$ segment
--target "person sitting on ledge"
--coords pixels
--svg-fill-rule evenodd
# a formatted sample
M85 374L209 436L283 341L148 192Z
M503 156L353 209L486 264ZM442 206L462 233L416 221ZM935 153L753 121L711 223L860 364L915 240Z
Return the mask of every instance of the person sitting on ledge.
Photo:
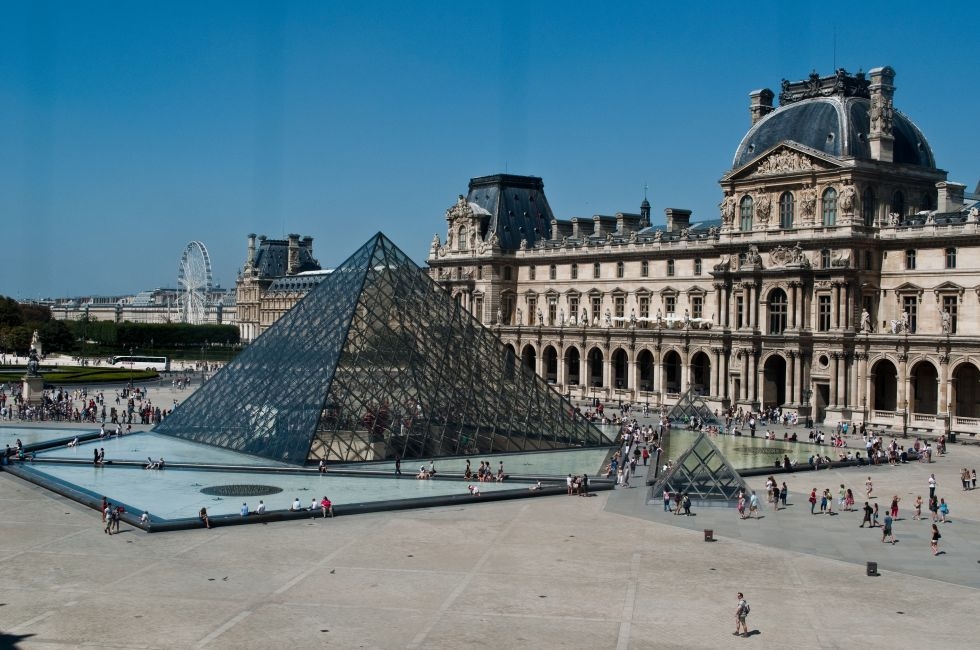
M529 487L529 491L538 491L542 489L543 487L542 483L539 479L536 483L536 484Z
M299 498L297 497L296 497L290 509L292 511L302 511L303 509Z
M424 466L420 466L419 471L416 477L419 480L425 480L431 478Z
M260 501L257 507L256 506L255 514L264 514L266 511L266 506L262 500L260 500Z
M329 517L333 517L334 513L332 507L332 503L325 494L323 498L320 502L320 506L322 511L323 518Z
M199 513L199 517L207 528L210 529L209 517L207 512L206 507L202 507Z

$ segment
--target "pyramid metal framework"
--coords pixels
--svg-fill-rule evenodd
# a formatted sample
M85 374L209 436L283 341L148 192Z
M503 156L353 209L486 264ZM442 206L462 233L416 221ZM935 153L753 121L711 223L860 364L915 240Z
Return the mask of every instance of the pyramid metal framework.
M529 369L518 363L515 355L384 235L379 232L155 428L156 432L293 464L319 459L341 462L431 458L450 455L604 446L611 442L593 425L575 415L572 405Z
M652 492L654 498L658 497L665 489L673 493L687 493L693 502L731 502L736 500L740 491L748 493L746 483L724 456L705 434L701 433L690 448L679 457L675 465L664 475L655 482Z
M715 421L714 414L699 394L695 392L693 387L687 390L678 400L674 406L669 410L667 416L671 421L690 420L691 417L697 417L705 423L711 423Z

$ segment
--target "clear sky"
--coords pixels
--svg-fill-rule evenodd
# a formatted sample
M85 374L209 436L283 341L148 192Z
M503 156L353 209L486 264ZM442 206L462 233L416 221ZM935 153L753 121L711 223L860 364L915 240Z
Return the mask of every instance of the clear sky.
M914 119L931 143L939 166L972 191L980 178L980 49L974 35L980 20L978 3L874 2L533 2L336 2L4 2L0 12L0 293L20 298L127 293L176 284L177 264L187 242L201 239L210 251L216 281L231 287L245 258L248 232L280 237L291 232L314 236L314 254L325 268L338 264L379 229L422 264L434 232L445 237L445 212L474 176L505 172L543 176L550 205L559 219L637 210L647 184L656 222L666 206L693 209L695 219L717 218L718 180L730 167L735 148L749 126L748 92L818 72L829 75L836 65L852 72L889 64L896 69L896 107Z

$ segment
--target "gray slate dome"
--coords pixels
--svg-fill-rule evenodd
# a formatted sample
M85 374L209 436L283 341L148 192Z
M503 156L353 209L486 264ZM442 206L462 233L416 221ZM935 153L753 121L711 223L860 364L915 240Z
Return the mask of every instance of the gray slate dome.
M737 148L733 162L733 168L738 168L750 162L778 143L784 141L792 141L839 158L871 159L868 137L870 122L870 100L862 97L845 97L833 96L808 99L782 106L759 120L747 133ZM895 109L893 119L894 151L894 163L915 165L935 169L935 162L931 148L922 133L908 117Z

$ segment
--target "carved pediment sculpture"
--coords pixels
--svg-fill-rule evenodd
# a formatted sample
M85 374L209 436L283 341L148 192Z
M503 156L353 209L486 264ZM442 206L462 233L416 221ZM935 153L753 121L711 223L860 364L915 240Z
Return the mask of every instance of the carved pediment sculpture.
M844 251L839 251L835 253L831 261L831 266L841 268L850 268L851 253L848 249Z
M793 253L792 249L782 246L778 246L769 252L769 260L770 266L786 266L792 262L793 258Z
M473 216L473 212L469 205L462 194L459 194L456 203L446 210L446 220L451 223L461 218L468 219Z
M745 265L753 265L762 268L762 260L757 246L753 244L749 246L749 250L745 255Z
M751 177L766 176L827 169L827 167L817 162L812 158L802 153L784 147L770 154L762 159L750 175Z

